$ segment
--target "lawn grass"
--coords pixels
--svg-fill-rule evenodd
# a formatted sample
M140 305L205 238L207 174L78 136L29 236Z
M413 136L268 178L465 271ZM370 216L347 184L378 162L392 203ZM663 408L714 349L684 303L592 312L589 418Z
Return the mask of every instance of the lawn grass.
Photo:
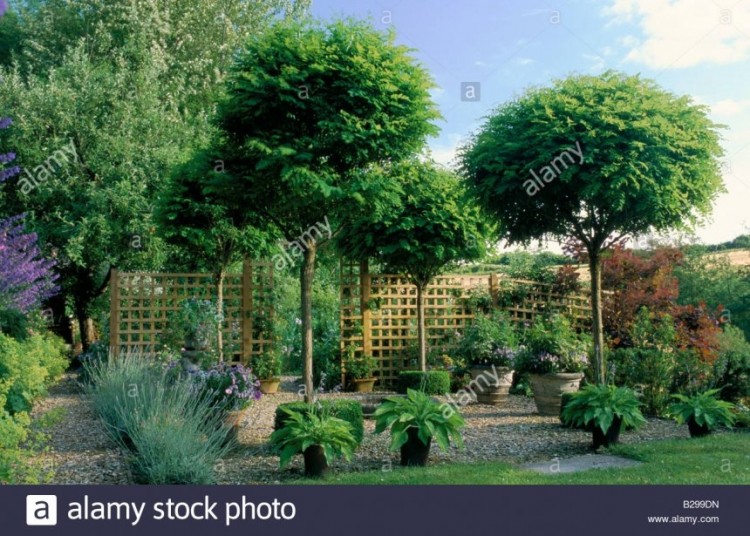
M717 484L750 484L750 432L736 432L717 434L703 438L655 441L636 445L620 445L601 452L635 459L642 462L641 466L622 469L598 469L577 473L546 475L520 470L506 463L490 462L475 464L445 464L429 466L425 468L403 468L395 466L392 471L376 471L357 473L341 473L335 474L322 481L305 483L348 485L362 484L369 485L450 485L454 484L495 485L538 485L583 484L637 485L644 484L690 484L694 485Z

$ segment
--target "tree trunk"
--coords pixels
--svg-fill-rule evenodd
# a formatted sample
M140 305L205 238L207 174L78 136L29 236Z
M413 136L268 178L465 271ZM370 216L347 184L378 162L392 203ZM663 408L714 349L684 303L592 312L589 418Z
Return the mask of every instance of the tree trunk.
M217 305L217 315L220 320L218 324L217 342L219 355L219 362L224 362L223 347L223 324L224 302L223 294L224 290L225 270L223 266L222 266L216 275Z
M426 353L426 336L425 329L424 308L423 285L417 285L417 309L418 331L419 359L420 367L420 371L427 372Z
M315 267L316 251L317 245L311 240L304 252L303 263L301 269L301 309L302 331L302 354L304 366L305 402L310 403L314 402L313 373L313 336L312 313L312 303L313 283Z
M593 321L592 324L592 331L594 346L594 357L593 361L595 381L602 386L606 383L606 367L604 351L603 325L602 314L602 303L601 280L602 275L600 251L589 251L589 264L591 279L591 297Z
M86 352L91 344L88 338L90 330L88 323L88 317L85 306L77 300L74 305L80 340L82 352Z

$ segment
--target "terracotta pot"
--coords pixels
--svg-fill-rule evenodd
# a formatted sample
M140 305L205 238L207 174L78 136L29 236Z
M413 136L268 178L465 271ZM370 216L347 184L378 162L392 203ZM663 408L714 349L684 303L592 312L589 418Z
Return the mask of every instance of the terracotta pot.
M400 464L403 466L418 466L422 467L426 465L428 460L431 443L431 437L425 445L418 436L418 432L417 428L410 428L407 430L408 440L400 449L401 459Z
M710 434L710 430L708 426L704 425L698 425L695 421L694 417L690 417L687 421L689 432L691 437L702 437Z
M242 424L246 409L236 410L226 412L224 419L224 426L229 430L227 436L227 441L237 440Z
M593 448L597 449L601 446L608 447L613 444L618 443L620 433L622 426L622 419L615 416L606 434L602 432L601 427L594 425L593 428Z
M472 366L470 371L472 380L468 388L476 394L478 403L494 405L499 405L503 403L507 400L513 380L514 371L507 367L478 366Z
M536 375L532 374L530 377L536 405L539 415L548 416L559 416L560 412L562 395L565 393L571 393L578 390L584 375L581 373L559 373L555 374Z
M355 379L351 380L351 384L354 392L363 392L368 393L373 391L374 385L378 378L367 378L365 379Z
M276 378L272 378L270 379L260 379L260 389L261 393L268 395L277 393L280 385L280 379Z
M304 458L305 474L306 477L317 478L325 476L329 472L329 467L325 455L323 447L316 445L312 445L305 450L303 454Z

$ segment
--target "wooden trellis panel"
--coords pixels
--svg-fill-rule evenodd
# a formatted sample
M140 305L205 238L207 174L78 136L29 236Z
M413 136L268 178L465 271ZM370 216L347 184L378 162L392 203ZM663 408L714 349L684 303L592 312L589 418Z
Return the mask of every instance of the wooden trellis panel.
M341 356L352 344L356 350L355 355L371 354L380 366L376 373L382 386L393 385L400 371L418 369L416 350L417 330L416 288L402 276L389 274L370 274L366 263L358 264L341 262ZM554 293L551 286L529 281L511 280L498 275L461 275L441 275L425 290L425 328L428 348L449 351L451 347L451 336L462 330L474 320L475 312L466 299L478 291L490 295L497 308L506 311L512 320L519 323L532 322L535 316L552 310L564 312L578 328L587 328L590 322L591 313L589 296L583 293L563 295ZM508 301L515 291L518 299Z
M154 352L161 345L161 334L167 330L170 313L179 309L181 302L189 297L217 301L215 278L212 274L170 273L129 273L113 270L110 285L110 345L115 353L123 350L148 354ZM223 295L225 311L225 319L222 327L225 359L248 362L252 356L269 349L272 344L270 328L273 316L273 265L269 263L244 262L242 274L228 274L225 279Z

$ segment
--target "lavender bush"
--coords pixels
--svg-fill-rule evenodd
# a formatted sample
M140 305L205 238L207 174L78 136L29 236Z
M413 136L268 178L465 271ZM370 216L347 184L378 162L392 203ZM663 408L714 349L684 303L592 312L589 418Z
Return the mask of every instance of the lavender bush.
M43 301L57 292L58 288L55 283L57 275L52 272L54 261L43 259L37 243L37 235L33 233L26 233L23 224L24 215L19 215L0 221L0 309L14 309L26 313L40 307Z

